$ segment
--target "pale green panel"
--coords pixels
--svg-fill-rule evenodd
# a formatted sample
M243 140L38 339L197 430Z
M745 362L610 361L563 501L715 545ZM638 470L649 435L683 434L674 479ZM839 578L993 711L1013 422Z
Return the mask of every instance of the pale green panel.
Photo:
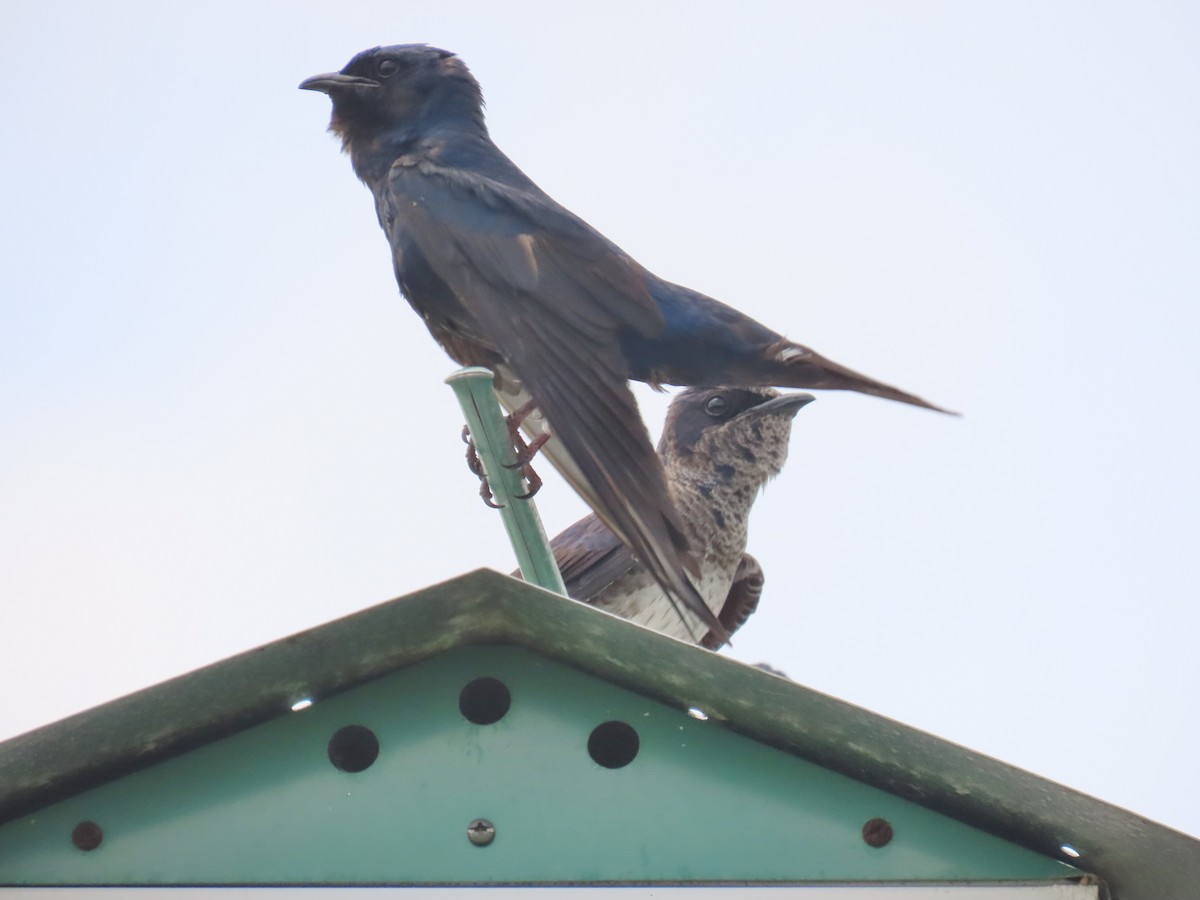
M1036 879L1068 877L1072 868L726 730L516 647L475 646L458 649L101 787L0 827L0 884L447 882ZM503 679L512 693L511 711L495 725L471 725L458 710L458 693L468 681L483 674ZM355 775L339 771L328 761L327 742L338 727L364 724L377 734L382 750L373 766ZM614 718L634 726L641 748L632 764L615 770L596 765L586 748L593 727ZM104 842L90 853L74 848L69 835L85 819L102 827ZM895 829L892 843L876 850L863 842L862 825L879 816ZM497 836L490 846L474 846L466 828L475 817L494 821Z

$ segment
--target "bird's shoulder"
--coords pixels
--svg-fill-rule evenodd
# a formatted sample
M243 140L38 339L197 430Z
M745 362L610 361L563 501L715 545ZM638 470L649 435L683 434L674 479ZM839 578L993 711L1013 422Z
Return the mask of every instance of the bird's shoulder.
M553 539L552 548L569 596L575 599L587 602L608 586L633 568L635 561L628 547L593 513L579 520Z
M416 144L396 157L389 170L386 182L386 191L398 199L404 199L414 206L442 203L472 204L477 214L476 223L498 225L523 223L573 236L578 239L590 237L607 244L606 240L580 219L549 197L498 151L488 152L481 148L463 149L451 141L432 139Z
M543 310L576 322L628 328L639 334L657 334L663 326L662 315L649 290L650 274L595 229L553 200L510 164L498 162L489 156L452 151L436 142L419 143L396 157L377 199L380 221L394 246L415 245L434 271L464 295L480 290L480 280L510 297L513 290L536 301Z

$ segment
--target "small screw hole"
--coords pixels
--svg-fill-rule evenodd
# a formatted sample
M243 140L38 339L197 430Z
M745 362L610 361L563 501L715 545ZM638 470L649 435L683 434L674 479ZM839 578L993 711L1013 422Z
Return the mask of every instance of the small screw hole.
M885 846L893 839L894 833L891 824L883 818L873 818L865 823L862 830L863 839L870 847L879 848Z
M85 851L91 851L99 847L103 839L103 833L101 827L93 821L84 820L78 823L73 830L71 835L72 843L79 849Z

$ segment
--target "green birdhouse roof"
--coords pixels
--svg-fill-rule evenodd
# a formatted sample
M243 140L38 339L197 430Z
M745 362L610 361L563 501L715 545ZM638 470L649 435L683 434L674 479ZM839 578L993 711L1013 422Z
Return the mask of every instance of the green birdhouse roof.
M1099 878L1118 900L1190 896L1200 882L1200 842L1139 816L776 676L674 640L494 572L481 570L250 651L0 744L0 885L457 884L889 884L914 882L1060 886L1071 897L1100 896Z

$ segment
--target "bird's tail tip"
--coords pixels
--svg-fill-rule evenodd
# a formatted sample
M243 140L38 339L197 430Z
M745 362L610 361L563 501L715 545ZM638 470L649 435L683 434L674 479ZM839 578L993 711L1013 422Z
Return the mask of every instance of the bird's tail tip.
M916 398L919 402L915 404L923 408L945 415L957 418L963 418L964 414L962 412L939 406L920 399Z

